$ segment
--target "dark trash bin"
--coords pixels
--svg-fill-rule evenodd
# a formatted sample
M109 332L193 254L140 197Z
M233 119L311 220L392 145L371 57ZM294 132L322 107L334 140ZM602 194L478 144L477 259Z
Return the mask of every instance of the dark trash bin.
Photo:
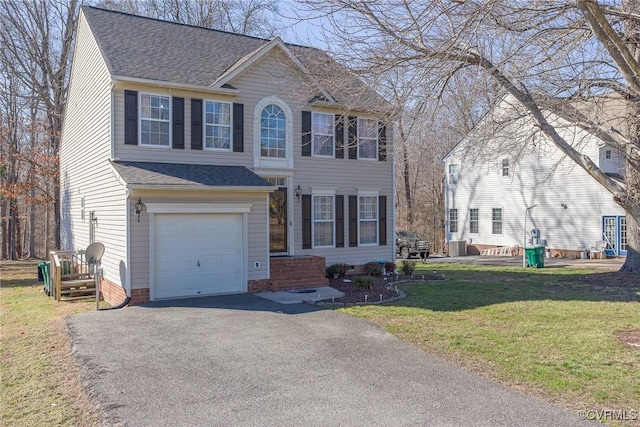
M41 270L44 284L43 291L49 296L51 296L51 292L50 269L50 263L48 262L40 262L39 265L39 270L40 272Z

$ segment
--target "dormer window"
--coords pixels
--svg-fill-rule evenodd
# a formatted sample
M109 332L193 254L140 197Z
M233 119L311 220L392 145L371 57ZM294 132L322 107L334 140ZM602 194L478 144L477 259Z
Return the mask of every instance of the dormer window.
M165 96L146 94L140 94L140 144L154 146L170 146L170 98Z
M611 159L612 157L612 151L610 150L605 150L605 159Z

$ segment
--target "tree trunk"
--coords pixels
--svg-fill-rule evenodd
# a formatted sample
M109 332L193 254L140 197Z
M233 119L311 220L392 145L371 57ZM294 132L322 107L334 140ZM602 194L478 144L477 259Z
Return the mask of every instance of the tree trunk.
M410 179L410 168L408 156L408 151L406 145L403 148L403 175L406 205L407 206L406 219L409 229L413 229L413 218L414 220L412 197Z
M640 228L635 220L631 215L627 215L626 219L627 229L627 240L628 238L627 256L623 265L620 271L627 272L633 272L640 275L640 251L637 249L640 248Z

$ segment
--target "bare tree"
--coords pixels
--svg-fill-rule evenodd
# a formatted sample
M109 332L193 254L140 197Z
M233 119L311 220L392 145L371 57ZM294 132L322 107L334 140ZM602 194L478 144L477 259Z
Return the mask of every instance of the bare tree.
M68 84L68 74L75 31L78 8L77 0L62 2L51 0L36 2L25 0L0 0L0 14L4 17L0 22L0 42L3 46L0 55L3 76L12 81L16 90L15 94L23 99L21 111L17 113L20 119L37 118L44 124L45 136L38 144L38 151L51 155L51 159L55 162L58 151ZM46 178L53 179L49 196L52 201L56 231L60 225L60 209L59 178L57 174ZM55 233L55 246L59 248L59 233ZM20 182L24 183L27 177L19 177ZM8 96L10 92L4 91L2 96ZM32 112L34 107L39 113Z
M104 0L97 3L99 7L160 19L231 32L267 38L271 38L278 34L279 30L277 23L278 0L139 0Z
M626 211L628 231L628 255L622 270L640 272L640 143L638 133L640 102L640 2L636 0L614 0L599 2L595 0L535 0L524 2L505 0L446 0L424 1L394 0L374 1L340 0L308 0L301 2L312 12L325 16L332 25L325 30L335 37L330 43L336 56L372 79L393 69L413 70L421 85L437 93L450 85L452 76L471 70L490 77L492 86L497 85L519 102L538 128L565 155L586 171L613 195L613 199ZM626 161L625 186L613 179L562 137L548 120L544 110L559 111L565 118L570 116L575 124L620 147ZM613 94L622 98L626 104L625 115L613 119L583 114L575 104L605 100Z

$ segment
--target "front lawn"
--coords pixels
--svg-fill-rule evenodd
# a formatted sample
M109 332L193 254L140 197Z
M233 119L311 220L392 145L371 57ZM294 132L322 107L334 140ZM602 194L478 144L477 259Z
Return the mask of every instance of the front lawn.
M537 270L514 267L471 266L451 264L418 264L417 277L435 270L446 275L447 281L429 281L401 286L407 294L407 299L381 306L358 306L340 309L347 313L366 318L408 342L483 376L577 411L586 411L593 416L603 410L621 411L618 416L630 423L640 423L640 347L628 342L630 338L639 336L634 332L620 340L615 337L620 332L640 329L640 284L634 281L616 282L616 275L593 271L551 268Z
M37 283L37 262L11 262L3 261L0 265L1 336L0 357L0 403L1 425L40 426L90 426L98 424L98 419L91 407L81 383L78 367L70 352L70 343L66 331L65 318L71 314L95 309L95 301L71 302L57 302L43 293L43 282Z

